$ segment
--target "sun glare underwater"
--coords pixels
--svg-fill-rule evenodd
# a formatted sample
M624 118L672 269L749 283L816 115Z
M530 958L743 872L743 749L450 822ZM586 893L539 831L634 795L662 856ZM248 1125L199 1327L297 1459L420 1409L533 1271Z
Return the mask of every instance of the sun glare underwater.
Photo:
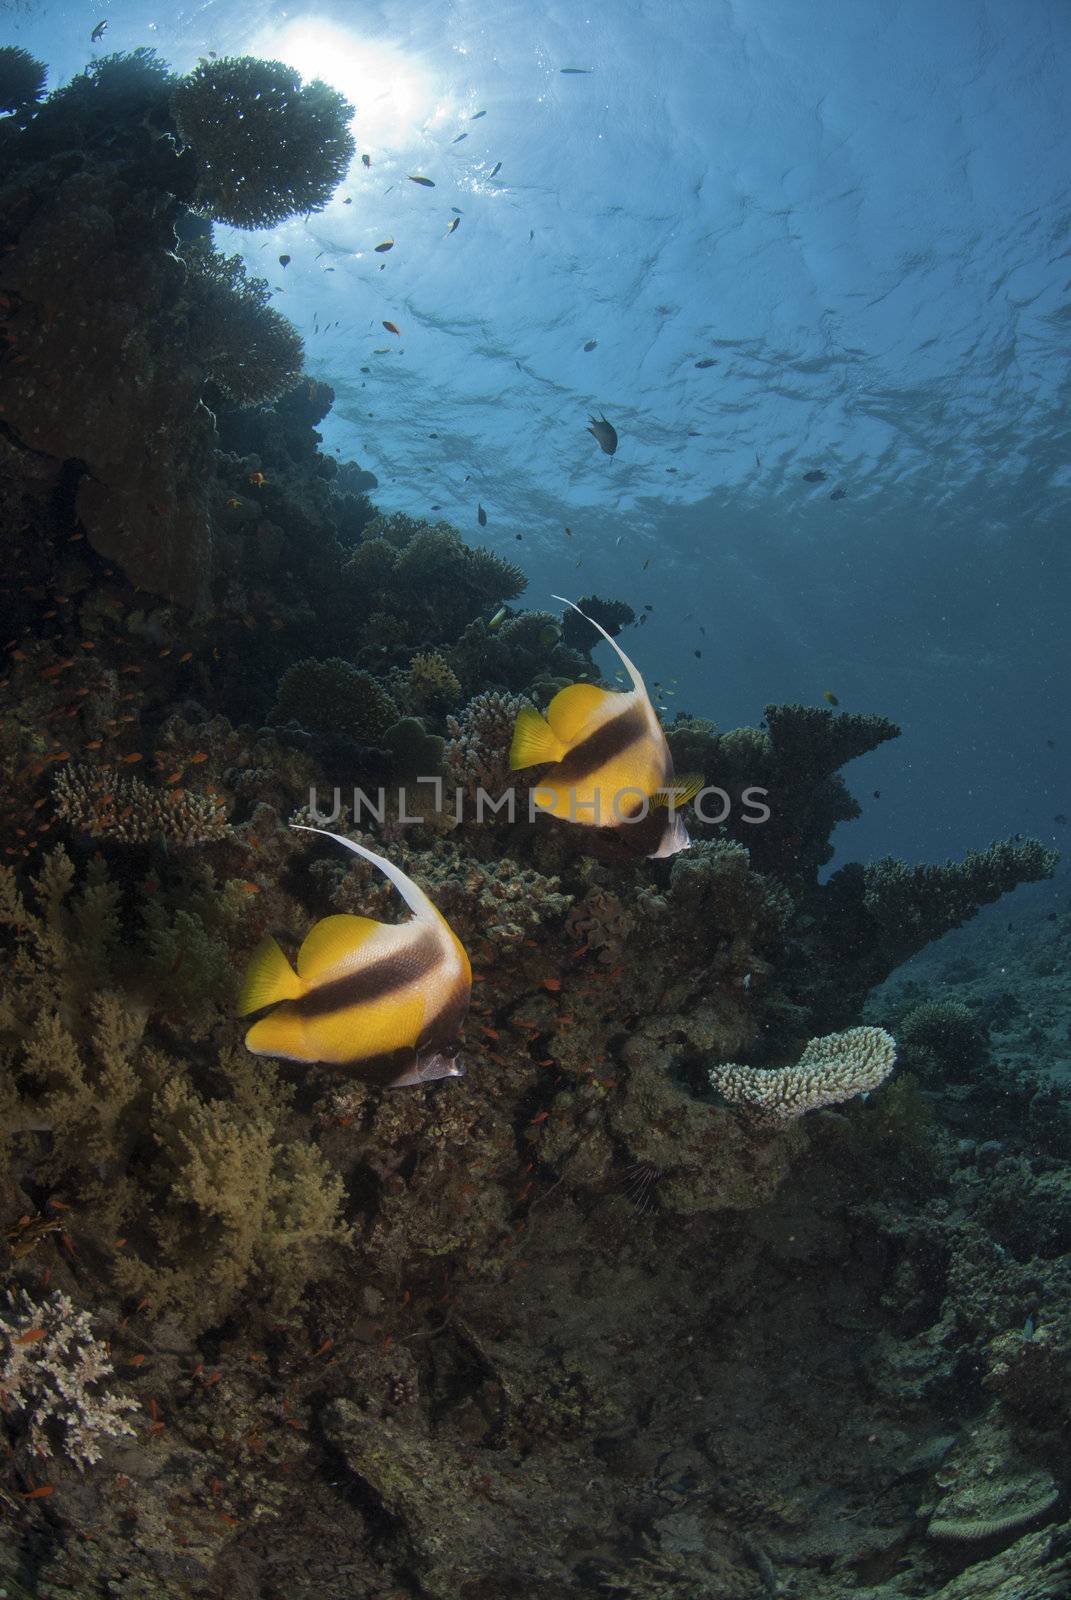
M621 0L612 6L325 0L309 13L249 0L174 9L14 0L0 7L0 1424L0 1596L99 1600L596 1600L1050 1600L1071 1593L1071 1032L1066 683L1071 12L1056 0L1005 8L920 0Z

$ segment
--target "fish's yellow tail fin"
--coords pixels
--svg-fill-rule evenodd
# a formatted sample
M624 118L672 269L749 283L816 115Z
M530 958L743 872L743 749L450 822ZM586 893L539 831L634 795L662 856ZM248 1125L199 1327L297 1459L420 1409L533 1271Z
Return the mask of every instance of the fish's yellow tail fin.
M302 983L275 939L268 935L258 945L251 958L242 981L237 1004L237 1016L244 1016L282 1000L295 999L302 993Z
M309 1037L305 1020L293 1005L283 1004L255 1023L248 1031L245 1038L246 1048L253 1054L270 1056L302 1062L316 1062L322 1058L320 1049Z
M673 804L678 809L696 796L705 786L705 777L701 774L690 774L674 779L672 783L656 791L651 797L650 805L655 806Z
M510 754L510 768L514 770L560 760L566 752L566 748L543 716L533 708L525 707L517 714Z

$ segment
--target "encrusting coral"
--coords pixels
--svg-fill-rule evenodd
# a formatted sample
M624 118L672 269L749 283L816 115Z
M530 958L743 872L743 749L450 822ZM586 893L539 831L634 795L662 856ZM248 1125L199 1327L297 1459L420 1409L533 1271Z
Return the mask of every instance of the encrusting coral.
M884 1029L872 1027L862 1027L809 1041L797 1065L776 1069L760 1069L723 1062L708 1071L711 1085L731 1104L746 1106L774 1119L793 1119L815 1109L840 1103L877 1088L891 1072L895 1061L895 1041Z
M355 148L348 126L354 108L319 79L303 86L298 72L283 63L246 56L203 62L177 85L170 104L181 136L194 148L198 167L196 202L215 218L241 228L267 228L289 216L322 209L347 170Z
M57 1451L81 1470L101 1459L103 1440L136 1433L128 1414L140 1410L136 1399L112 1391L103 1382L115 1374L107 1344L94 1336L90 1315L76 1310L69 1296L57 1290L37 1303L22 1289L7 1293L7 1309L0 1308L0 1409L20 1427L27 1429L29 1448L38 1457L52 1457Z
M136 777L124 776L112 767L75 764L59 769L53 781L57 815L74 829L96 839L110 838L130 843L143 843L158 840L178 847L191 848L226 838L231 832L223 802L215 796L177 788L153 789Z

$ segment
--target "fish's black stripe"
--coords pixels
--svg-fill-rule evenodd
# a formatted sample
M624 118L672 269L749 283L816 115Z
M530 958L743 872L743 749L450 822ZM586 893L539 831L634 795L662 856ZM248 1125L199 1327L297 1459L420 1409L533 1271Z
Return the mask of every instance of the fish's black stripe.
M402 987L427 975L441 958L440 944L432 928L424 926L413 940L363 969L312 989L294 1002L295 1009L305 1019L321 1017L342 1009L375 1001Z
M553 774L554 784L574 785L593 775L609 762L617 758L627 749L648 735L647 720L641 705L633 705L601 726L567 753L557 765Z
M457 1042L469 1008L470 998L470 987L459 978L443 1004L434 1015L426 1020L417 1044L418 1050L432 1044L440 1047Z

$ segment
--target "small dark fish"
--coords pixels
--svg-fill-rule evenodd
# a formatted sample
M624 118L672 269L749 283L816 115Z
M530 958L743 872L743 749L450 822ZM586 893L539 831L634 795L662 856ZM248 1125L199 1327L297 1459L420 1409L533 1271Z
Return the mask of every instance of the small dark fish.
M522 535L518 533L514 536L516 541L519 542L522 540Z
M352 204L352 199L348 197L343 200L343 205L348 205Z
M717 364L716 358L704 358L694 363L696 369L702 370L710 368Z
M1056 748L1056 743L1054 739L1048 738L1046 741L1047 748L1054 749Z
M482 110L472 115L471 120L478 120L486 115L486 110Z
M590 75L593 69L583 69L572 67L567 67L560 69L560 75Z
M827 689L823 694L823 698L830 706L835 707L839 705L839 701L836 695L831 691Z
M376 245L374 248L375 253L385 253L391 250L394 246L395 242L393 238L389 238Z
M572 537L572 531L570 527L567 526L563 529L567 537Z
M1065 813L1057 813L1054 817L1054 823L1062 826L1067 825L1068 819Z
M449 225L444 236L448 236L456 231L460 224L461 219L460 216L455 216Z
M647 557L643 562L641 570L644 571L648 570L650 563L651 558Z
M803 481L811 483L818 483L826 481L828 474L820 469L813 469L803 475Z
M603 416L600 420L591 415L589 419L590 425L587 430L595 438L603 452L612 457L618 448L618 436L613 426Z
M455 206L451 206L451 210L455 215L459 216L463 215L461 209Z
M452 145L462 141L468 137L468 132L463 132L451 141Z
M697 648L693 652L696 659L701 659L701 651Z
M371 167L371 159L369 154L365 153L361 156L362 165L367 169Z
M839 487L830 493L829 498L832 501L839 501L846 498L847 492L845 489Z
M589 353L597 347L597 340L591 339L584 344L583 349L585 353Z
M284 268L288 266L291 260L291 256L288 254L283 254L278 257L279 264Z
M478 504L477 519L479 526L484 527L487 525L487 514L482 504Z
M880 799L880 791L876 789L873 793L873 798L876 800Z
M442 509L442 505L437 504L433 505L429 508L433 511L439 511Z
M647 618L646 612L639 616L638 622L640 626L645 625Z
M108 26L107 20L103 20L94 27L91 34L91 42L99 42L102 38Z
M435 181L421 175L408 175L409 180L421 186L428 187L435 187Z
M535 235L535 229L530 229L528 242L533 242Z
M501 169L502 164L501 162L497 162L489 174L489 178L494 178Z

